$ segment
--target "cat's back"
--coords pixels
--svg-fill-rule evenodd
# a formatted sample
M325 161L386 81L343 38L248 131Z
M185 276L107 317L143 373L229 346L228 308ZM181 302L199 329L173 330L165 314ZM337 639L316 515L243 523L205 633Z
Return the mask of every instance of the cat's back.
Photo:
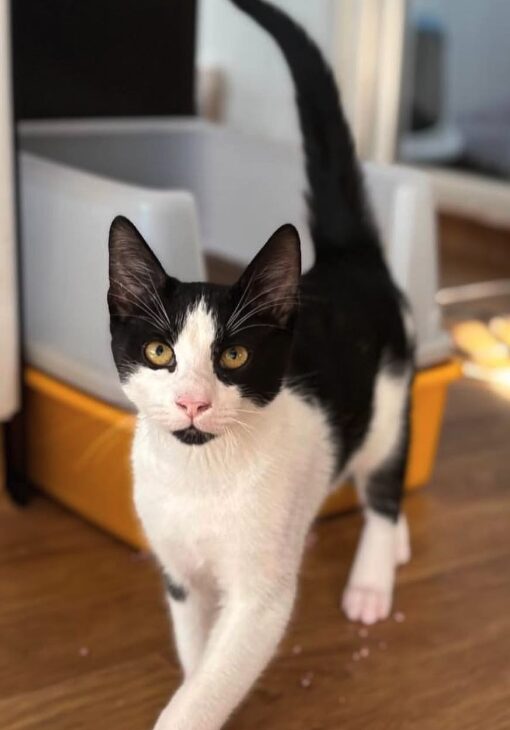
M302 278L301 291L301 304L297 325L295 344L295 360L298 367L300 353L306 349L311 357L333 361L339 369L349 361L377 361L384 350L394 360L407 360L412 354L412 334L406 326L407 303L403 295L394 284L380 251L364 248L349 250L333 250L329 256L323 258ZM314 349L320 347L320 353Z

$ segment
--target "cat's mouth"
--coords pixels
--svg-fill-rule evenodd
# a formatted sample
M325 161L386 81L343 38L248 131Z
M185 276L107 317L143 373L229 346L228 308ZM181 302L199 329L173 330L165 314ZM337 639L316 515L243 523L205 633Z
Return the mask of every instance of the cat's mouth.
M195 426L191 426L185 429L174 431L173 434L178 440L187 445L203 445L209 442L215 438L215 434L208 433L198 430Z

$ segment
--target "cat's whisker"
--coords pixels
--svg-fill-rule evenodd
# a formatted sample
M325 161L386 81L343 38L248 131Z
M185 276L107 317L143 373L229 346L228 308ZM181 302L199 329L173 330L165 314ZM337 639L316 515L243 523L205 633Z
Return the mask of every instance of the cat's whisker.
M233 330L229 332L229 335L232 336L238 335L240 333L250 329L256 328L260 328L275 329L283 332L286 328L285 327L267 323L260 323L258 324L254 324L240 327Z
M253 280L254 274L252 273L251 277L244 290L241 297L225 326L226 329L228 329L237 314L239 309L248 293Z
M231 416L230 421L231 423L235 423L243 428L249 433L254 433L254 429L250 426L244 422L238 419L232 418Z
M291 385L303 381L320 374L320 370L312 371L298 375L294 376L286 376L284 380L285 384Z
M253 409L239 408L235 408L234 411L236 413L241 413L259 416L259 417L263 415L263 413L261 409Z
M153 319L157 320L157 313L152 310L145 301L134 292L132 288L129 287L123 282L116 280L111 281L126 292L122 295L112 295L115 299L129 303L136 307L140 308L144 312Z
M111 314L111 319L130 319L145 322L153 327L155 323L152 320L145 316L141 315L137 315L131 314L127 315L119 314Z
M239 304L240 304L243 298L242 298L228 321L226 326L227 328L235 323L236 319L241 315L244 310L256 301L266 294L266 290L248 300L239 308ZM243 294L243 297L247 294L249 290L252 283L253 276L246 288ZM268 294L273 290L269 290L267 293Z
M139 287L146 291L152 301L158 308L159 312L150 308L162 326L163 331L170 327L170 323L166 311L165 311L152 279L152 277L148 271L144 274L152 285L153 293L148 291L144 282L144 281L135 276L133 269L130 273L131 278L137 283ZM135 266L134 270L136 270Z
M133 306L140 309L148 315L144 319L153 325L156 323L154 317L153 313L148 310L140 305L140 303L126 295L122 295L110 294L111 298L119 302L131 304ZM133 318L137 318L137 314L136 316L131 313L127 315L123 314L118 314L112 315L115 317L122 318L126 317Z
M244 309L262 297L270 294L274 291L285 289L284 285L280 284L272 287L266 286L257 295L246 301L244 301L241 309ZM242 301L253 285L256 281L266 279L266 272L261 272L256 275L252 274L239 303L234 311L239 310L239 306Z
M228 427L226 428L227 442L228 458L230 461L235 450L235 443L234 438L230 429Z
M129 303L144 312L153 324L155 324L158 329L165 330L166 326L164 322L152 308L131 289L125 285L122 281L116 279L112 279L112 283L121 288L125 292L123 295L111 294L110 296L119 301Z
M280 298L274 299L269 302L266 302L256 307L248 312L235 322L235 331L246 321L247 321L257 314L267 310L271 310L272 309L280 304L291 302L292 303L300 303L295 297L282 297Z
M239 312L234 320L227 323L227 329L237 326L246 314L242 314L245 310L255 302L259 300L263 297L266 297L274 291L286 290L281 285L265 289L256 296L246 302ZM264 304L263 307L271 308L278 302L285 300L297 301L297 297L281 297L272 299Z
M170 330L170 324L167 313L164 309L151 279L149 280L154 290L154 293L147 291L149 299L147 306L152 315L162 331L166 331ZM151 305L151 301L155 305L155 309ZM142 282L138 284L142 287Z
M171 324L169 319L168 314L164 306L159 293L154 283L151 272L146 264L139 264L134 265L133 269L139 273L144 274L150 282L153 291L152 296L153 300L157 306L160 313L164 320L167 324L169 329L171 328Z

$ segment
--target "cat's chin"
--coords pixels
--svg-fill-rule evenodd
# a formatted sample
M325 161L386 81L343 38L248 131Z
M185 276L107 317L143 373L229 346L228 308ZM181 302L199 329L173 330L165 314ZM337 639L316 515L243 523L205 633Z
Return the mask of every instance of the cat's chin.
M193 446L198 445L204 445L208 443L216 437L215 434L211 434L199 430L193 426L188 427L188 428L172 432L175 437L184 444Z

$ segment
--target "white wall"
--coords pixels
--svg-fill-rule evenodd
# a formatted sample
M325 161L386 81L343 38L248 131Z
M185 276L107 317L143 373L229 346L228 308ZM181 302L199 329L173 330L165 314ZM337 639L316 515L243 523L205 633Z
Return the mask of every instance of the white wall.
M450 60L448 92L448 105L450 113L454 118L482 108L509 103L510 95L510 0L413 0L413 7L422 12L430 13L439 18L447 28L450 52Z
M283 58L270 37L248 17L243 14L226 0L201 0L198 42L198 61L200 65L217 65L224 69L227 81L227 98L226 121L236 129L252 133L267 135L275 139L296 141L300 139L291 80ZM317 42L330 59L333 53L334 9L343 0L273 0L274 4L283 8L302 24Z

